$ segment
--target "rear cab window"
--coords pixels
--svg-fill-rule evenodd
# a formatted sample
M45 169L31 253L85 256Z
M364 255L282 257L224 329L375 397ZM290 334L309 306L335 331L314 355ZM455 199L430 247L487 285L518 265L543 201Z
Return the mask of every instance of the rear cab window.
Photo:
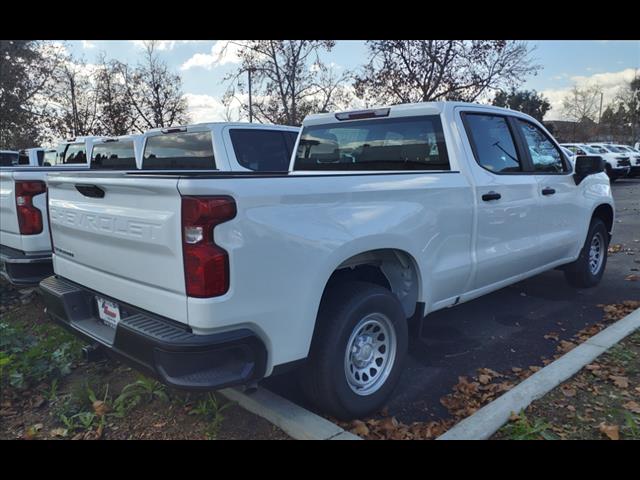
M146 137L143 158L142 169L157 169L162 170L169 169L216 170L211 131L207 130L199 132L181 132L165 133Z
M72 143L66 145L58 159L58 164L87 164L85 143Z
M19 157L18 152L0 152L0 166L12 166L18 164L18 161Z
M26 151L19 151L18 165L28 165L30 164L29 153Z
M117 140L95 144L93 148L90 169L106 169L133 170L137 169L135 155L134 144L132 140Z
M288 170L292 152L298 132L278 130L269 130L253 128L231 128L229 133L236 159L241 166L253 171L276 172Z
M295 157L294 169L299 171L324 170L382 171L386 170L403 171L430 170L436 171L451 170L441 122L438 114L418 117L407 117L352 121L303 127Z

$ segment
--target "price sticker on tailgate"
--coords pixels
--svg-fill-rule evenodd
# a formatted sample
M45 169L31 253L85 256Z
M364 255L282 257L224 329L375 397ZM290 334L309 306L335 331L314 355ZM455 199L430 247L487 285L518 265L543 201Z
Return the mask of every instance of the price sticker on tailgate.
M108 326L115 328L120 321L120 313L118 304L104 299L96 296L99 318Z

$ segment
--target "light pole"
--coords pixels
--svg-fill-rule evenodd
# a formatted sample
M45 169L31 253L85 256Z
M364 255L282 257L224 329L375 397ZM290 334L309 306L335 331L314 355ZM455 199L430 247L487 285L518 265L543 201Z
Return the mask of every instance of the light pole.
M252 116L253 118L252 111L252 72L256 70L253 68L249 68L247 69L248 77L248 83L249 105L249 122L252 123Z

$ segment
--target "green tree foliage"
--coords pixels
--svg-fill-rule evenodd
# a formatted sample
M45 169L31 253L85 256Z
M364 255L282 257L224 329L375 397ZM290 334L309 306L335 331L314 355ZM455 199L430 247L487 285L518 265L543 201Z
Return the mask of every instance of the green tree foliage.
M52 114L49 100L52 96L55 87L54 74L63 60L62 52L57 45L50 42L27 40L0 40L0 148L20 149L39 145L45 135L43 128L46 118Z
M539 121L542 121L545 115L551 108L549 101L541 94L533 90L517 90L514 88L507 92L502 90L497 93L493 100L492 104L496 106L507 108L525 113L535 118Z

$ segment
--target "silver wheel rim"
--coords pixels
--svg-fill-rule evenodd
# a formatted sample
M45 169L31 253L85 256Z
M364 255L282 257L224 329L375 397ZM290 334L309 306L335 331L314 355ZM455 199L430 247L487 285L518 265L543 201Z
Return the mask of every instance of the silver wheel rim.
M396 335L394 325L388 317L381 313L372 313L360 320L354 329L347 343L344 361L344 370L349 386L354 393L363 396L371 395L380 389L386 381L395 363L396 351Z
M593 236L589 251L589 266L591 274L595 275L599 272L603 262L604 258L604 249L605 243L601 233L597 233Z

